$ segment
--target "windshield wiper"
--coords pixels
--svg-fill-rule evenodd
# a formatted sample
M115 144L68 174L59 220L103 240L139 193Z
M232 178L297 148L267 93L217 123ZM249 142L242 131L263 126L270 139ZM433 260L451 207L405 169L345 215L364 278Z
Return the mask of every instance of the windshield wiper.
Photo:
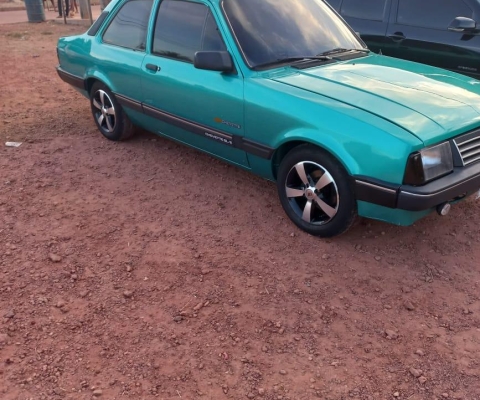
M293 63L301 61L310 61L314 60L327 61L332 60L332 58L328 56L323 54L318 54L320 55L310 56L300 56L283 58L255 66L255 68L260 68L277 65L282 64Z
M334 48L334 49L326 51L318 55L319 56L329 55L339 53L352 52L352 51L368 53L371 51L368 49L363 49L365 48L360 49L356 48L349 49L345 48Z

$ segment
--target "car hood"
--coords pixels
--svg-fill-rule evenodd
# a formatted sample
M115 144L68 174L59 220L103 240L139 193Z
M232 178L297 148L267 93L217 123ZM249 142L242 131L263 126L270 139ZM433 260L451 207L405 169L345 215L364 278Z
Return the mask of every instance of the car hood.
M378 116L405 129L428 145L480 126L480 81L461 75L437 68L383 56L372 55L358 59L306 69L286 68L285 73L272 76L269 78L280 83L307 90L352 106Z

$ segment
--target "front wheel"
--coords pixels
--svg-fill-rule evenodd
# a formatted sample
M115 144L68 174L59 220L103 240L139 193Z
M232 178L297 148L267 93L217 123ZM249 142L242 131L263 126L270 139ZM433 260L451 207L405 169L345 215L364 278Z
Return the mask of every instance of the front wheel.
M350 177L341 164L326 151L311 145L302 145L295 148L286 155L280 165L277 178L277 187L281 203L288 217L301 229L312 235L323 237L332 237L343 233L351 227L355 220L357 213L355 196Z

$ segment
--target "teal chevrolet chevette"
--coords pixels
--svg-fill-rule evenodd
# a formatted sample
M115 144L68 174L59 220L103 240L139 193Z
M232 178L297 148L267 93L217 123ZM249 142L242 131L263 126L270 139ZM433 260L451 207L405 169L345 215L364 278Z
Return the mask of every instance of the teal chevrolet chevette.
M449 212L450 205L480 189L480 81L440 69L371 53L357 35L325 1L315 0L113 0L85 34L61 38L58 43L59 76L90 99L93 118L100 132L109 140L122 140L131 136L137 126L186 144L276 182L280 201L288 217L300 228L313 235L328 237L347 231L357 215L407 226L435 210L442 216Z

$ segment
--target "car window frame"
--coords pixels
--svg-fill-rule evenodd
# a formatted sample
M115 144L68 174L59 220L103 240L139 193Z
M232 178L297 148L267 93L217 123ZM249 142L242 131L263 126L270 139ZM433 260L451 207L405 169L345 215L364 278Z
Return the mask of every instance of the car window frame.
M392 12L394 13L393 18L393 23L397 25L410 27L424 29L439 31L447 31L452 32L448 30L448 26L444 28L425 26L410 24L405 23L401 22L398 21L398 14L401 0L397 0L396 3L396 8L395 10L392 6ZM463 0L456 0L462 2L465 6L471 10L471 17L469 18L474 18L475 12L475 10L467 3Z
M154 14L152 17L151 28L149 35L149 45L147 41L148 53L153 56L172 60L192 65L195 63L188 60L172 57L154 52L153 45L154 47L154 41L155 31L161 6L161 5L164 0L159 0ZM204 36L209 13L211 14L216 25L220 38L223 43L226 50L230 53L227 43L222 32L216 15L214 11L207 2L200 0L174 0L177 1L181 1L187 3L195 3L203 5L207 8L207 13L203 25L202 32L202 36L200 42L203 47Z
M342 10L346 0L341 0L339 10L339 14L343 16L341 17L348 18L357 19L363 21L384 22L385 20L385 16L388 16L389 10L388 3L390 2L387 0L383 0L384 2L383 15L382 13L381 19L366 18L362 18L357 16L347 15L342 12Z
M99 36L100 42L104 45L113 46L119 48L130 50L136 52L143 53L147 53L149 32L152 14L155 6L156 0L152 0L152 5L149 16L147 20L147 26L145 40L145 48L141 49L133 48L112 43L104 41L104 36L106 32L118 14L127 3L136 0L124 0L117 3L113 10L110 10L109 14L96 34Z
M340 13L341 8L344 0L338 0L339 2L338 10L331 4L329 0L323 0L324 2L338 13Z

